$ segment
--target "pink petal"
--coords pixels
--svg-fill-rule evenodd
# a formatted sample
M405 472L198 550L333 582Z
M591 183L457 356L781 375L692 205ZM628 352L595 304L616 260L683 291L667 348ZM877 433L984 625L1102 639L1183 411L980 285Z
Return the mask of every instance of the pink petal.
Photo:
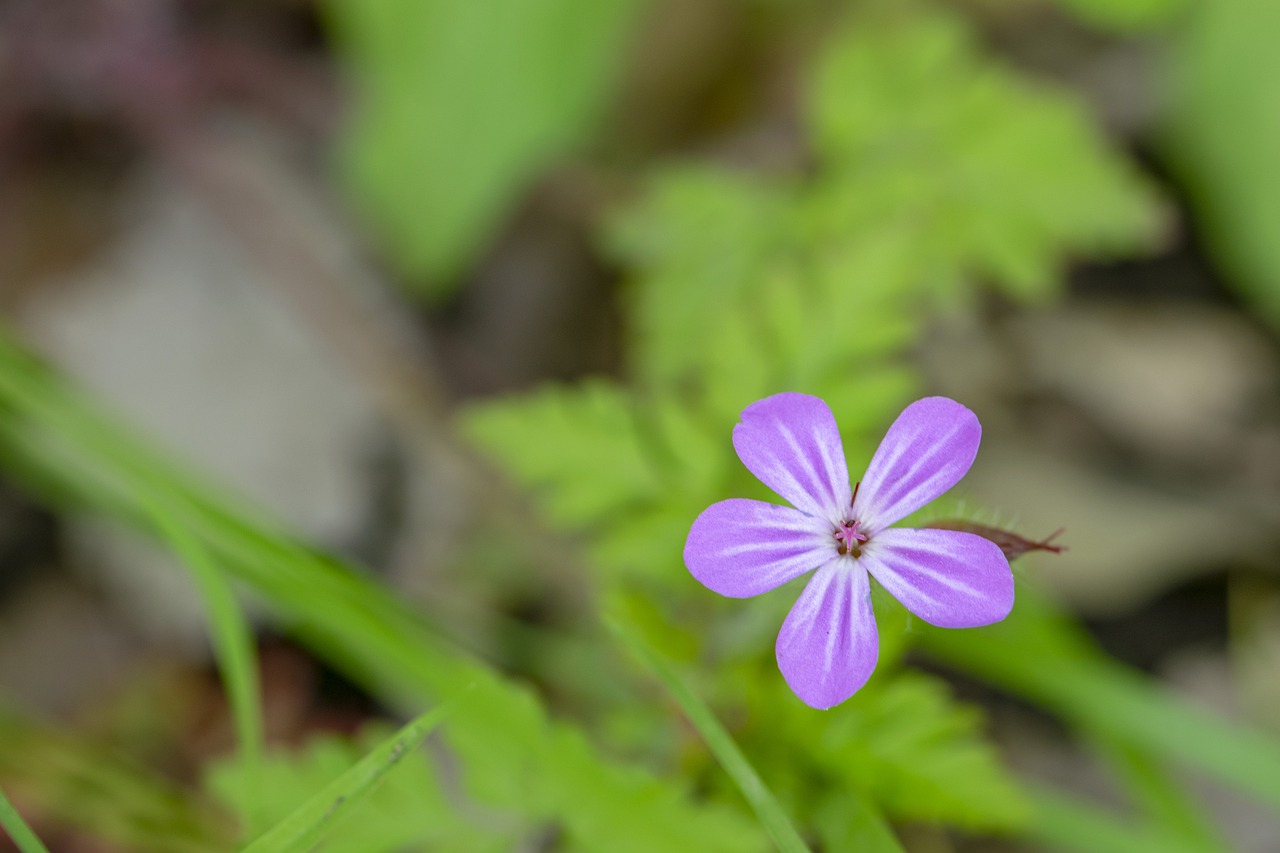
M839 433L830 408L819 397L796 393L782 393L757 401L744 410L733 432L734 447L743 463L755 476L801 511L837 524L846 517L851 501L848 470Z
M836 544L827 524L792 508L747 499L732 499L713 504L697 517L688 536L684 552L686 566L697 580L714 591L729 597L751 597L773 589L815 568L836 554Z
M975 534L935 529L890 528L877 534L867 543L859 560L881 585L914 614L933 625L949 628L977 627L1000 621L1010 613L1014 600L1014 580L1008 561L997 544Z
M878 655L878 637L870 597L870 588L866 570L848 558L836 558L817 571L790 612L778 636L776 650L778 665L790 687L802 701L814 708L825 709L843 702L864 685L875 668Z
M859 487L853 517L861 521L863 530L872 534L903 518L944 493L963 477L976 457L982 429L975 415L963 405L944 397L928 397L910 404L891 426L876 452Z

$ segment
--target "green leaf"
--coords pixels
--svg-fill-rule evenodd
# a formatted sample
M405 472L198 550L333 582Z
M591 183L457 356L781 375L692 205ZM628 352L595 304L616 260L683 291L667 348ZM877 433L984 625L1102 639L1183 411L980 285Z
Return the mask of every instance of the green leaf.
M517 483L535 495L547 519L562 529L591 535L592 554L615 574L672 577L690 520L720 491L727 469L727 434L710 436L704 420L667 397L640 401L619 386L593 380L572 388L548 387L527 396L473 405L463 412L459 422L464 433L504 467Z
M551 387L531 395L472 406L460 421L465 433L498 458L521 484L536 493L549 519L563 526L584 527L645 502L652 502L662 495L662 479L644 445L639 419L625 390L600 381L588 382L575 389Z
M254 803L261 794L262 782L251 771L261 763L264 745L261 694L255 658L255 643L252 630L236 600L229 580L198 541L176 521L162 503L148 500L144 493L141 499L146 506L160 535L181 559L190 572L207 611L215 656L229 701L239 750L248 772L245 787ZM261 830L267 823L251 812L245 815L246 826L255 833Z
M1280 53L1276 49L1275 33L1280 32L1280 5L1268 0L1217 0L1195 4L1168 53L1166 71L1172 90L1169 116L1163 139L1163 149L1190 192L1193 214L1211 254L1227 275L1227 281L1250 299L1262 316L1274 326L1280 326L1280 171L1276 167L1276 153L1280 148L1280 103L1275 96L1275 81L1280 78Z
M395 261L411 276L422 277L429 295L439 296L454 282L535 177L585 140L615 82L640 0L326 0L324 5L341 55L346 59L359 97L344 153L344 170Z
M1055 0L1059 4L1087 23L1102 29L1123 32L1152 28L1169 22L1192 5L1185 0Z
M342 850L357 849L373 853L384 853L420 847L469 853L497 853L519 844L517 830L527 829L519 824L500 826L477 804L451 801L438 774L424 752L418 751L407 758L340 823L334 826L324 849ZM368 724L355 739L326 733L312 737L300 750L272 752L261 767L265 783L256 802L245 783L251 778L249 768L238 758L217 762L207 769L204 780L206 788L243 820L249 813L261 814L271 825L281 822L332 781L347 772L391 733L384 724Z
M802 754L826 783L853 787L895 820L941 822L973 830L1011 831L1025 826L1031 816L1028 802L983 735L983 717L976 708L955 704L946 685L936 678L908 671L890 675L880 672L836 714L818 714L792 701L766 702L770 713L760 721L752 743L768 737L807 747ZM784 751L794 756L795 747Z
M383 778L406 757L414 752L443 716L446 709L437 708L416 718L376 747L367 755L301 804L285 818L244 848L243 853L300 853L311 849L328 835L333 825L363 803Z
M739 314L747 297L794 240L788 219L794 191L784 183L753 182L728 171L687 167L668 169L655 174L642 201L615 220L606 238L612 252L632 265L642 277L632 296L631 313L638 342L634 352L635 366L646 381L663 385L685 377L691 364L697 364L708 333L716 330L724 319Z
M1161 222L1151 190L1123 160L1115 156L1080 104L1063 92L1029 82L983 56L960 18L918 11L857 16L834 40L816 72L810 94L810 118L815 145L827 166L840 174L829 205L842 213L831 221L847 231L894 226L906 232L934 280L945 283L958 275L977 274L1024 298L1048 295L1068 254L1109 255L1149 245L1160 233Z

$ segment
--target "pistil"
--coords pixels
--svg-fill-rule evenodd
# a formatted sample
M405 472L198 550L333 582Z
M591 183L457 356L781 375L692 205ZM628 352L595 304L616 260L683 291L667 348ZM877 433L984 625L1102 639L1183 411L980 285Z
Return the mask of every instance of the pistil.
M861 556L860 545L868 541L868 537L859 531L860 522L856 521L844 521L834 534L838 544L838 553L842 555L849 553L856 557Z

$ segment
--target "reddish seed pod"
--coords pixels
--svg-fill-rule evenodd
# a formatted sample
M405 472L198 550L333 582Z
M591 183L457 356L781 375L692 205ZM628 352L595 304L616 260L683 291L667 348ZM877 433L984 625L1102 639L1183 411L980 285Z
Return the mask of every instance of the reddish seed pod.
M1063 527L1041 540L1029 540L1011 531L964 520L948 519L935 521L923 526L927 527L972 533L992 541L999 546L1007 559L1011 561L1030 551L1046 551L1060 554L1067 547L1051 542L1064 531Z

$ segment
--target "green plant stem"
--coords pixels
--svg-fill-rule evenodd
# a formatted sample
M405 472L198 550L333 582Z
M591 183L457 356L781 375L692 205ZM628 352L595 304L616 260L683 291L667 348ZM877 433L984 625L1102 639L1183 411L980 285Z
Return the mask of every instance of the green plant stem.
M239 750L253 785L260 785L264 740L260 682L257 671L253 632L236 599L230 581L212 559L207 551L168 510L163 502L142 491L138 500L150 514L158 532L188 568L206 608L214 652L228 697ZM261 829L251 820L248 830L252 835Z

